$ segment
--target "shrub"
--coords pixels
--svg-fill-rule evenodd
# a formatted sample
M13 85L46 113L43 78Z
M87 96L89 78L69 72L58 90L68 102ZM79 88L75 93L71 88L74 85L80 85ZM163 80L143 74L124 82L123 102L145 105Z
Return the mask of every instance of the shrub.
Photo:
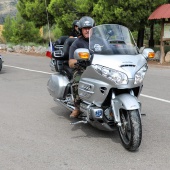
M2 33L3 36L6 40L6 42L18 43L27 42L34 42L38 43L41 42L40 32L38 28L36 28L33 22L29 22L23 19L18 13L15 17L12 18L9 16L6 17L4 25L4 29Z
M43 35L43 39L47 42L49 42L49 39L53 40L51 41L56 41L58 38L62 36L62 32L60 28L59 28L57 24L55 25L51 26L53 27L48 28L48 26L44 26L43 29L44 34Z

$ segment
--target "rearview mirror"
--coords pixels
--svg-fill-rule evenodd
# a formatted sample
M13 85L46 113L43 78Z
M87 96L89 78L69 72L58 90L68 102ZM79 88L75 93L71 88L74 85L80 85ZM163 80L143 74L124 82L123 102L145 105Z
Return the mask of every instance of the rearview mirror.
M143 55L146 59L149 58L154 58L155 56L155 51L154 53L153 49L149 48L143 48L143 50L141 46L139 53L140 51L141 55L142 53Z
M90 53L88 49L84 48L78 48L80 49L76 49L74 53L74 58L78 60L89 60L90 58Z

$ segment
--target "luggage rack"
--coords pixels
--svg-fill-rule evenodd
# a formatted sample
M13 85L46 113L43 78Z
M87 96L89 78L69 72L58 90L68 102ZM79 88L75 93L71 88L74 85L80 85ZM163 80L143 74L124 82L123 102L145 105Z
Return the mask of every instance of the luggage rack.
M63 45L54 45L55 50L62 50L63 49Z
M76 39L77 38L69 38L63 43L65 44L59 44L55 43L57 44L54 43L54 53L53 51L52 55L56 60L68 60L69 58L69 49L71 45Z
M62 50L56 50L58 51L54 51L53 54L54 57L61 57L62 53Z
M53 52L53 56L56 57L61 57L62 53L63 45L55 45L54 47L55 51Z

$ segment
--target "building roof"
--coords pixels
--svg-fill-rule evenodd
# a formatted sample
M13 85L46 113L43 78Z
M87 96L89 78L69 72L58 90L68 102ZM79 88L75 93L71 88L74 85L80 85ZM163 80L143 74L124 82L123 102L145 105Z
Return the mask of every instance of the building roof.
M170 18L170 4L164 4L160 6L149 16L148 20L159 19L161 19Z

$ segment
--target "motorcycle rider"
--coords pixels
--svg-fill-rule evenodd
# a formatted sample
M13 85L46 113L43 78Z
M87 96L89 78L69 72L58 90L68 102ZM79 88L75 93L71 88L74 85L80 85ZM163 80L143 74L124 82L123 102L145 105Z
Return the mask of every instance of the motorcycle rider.
M79 20L74 20L73 23L73 29L70 34L69 37L70 38L79 37L80 35L79 29L78 26Z
M74 57L74 51L79 48L85 48L89 49L89 30L93 27L95 26L95 22L92 18L88 16L83 16L79 21L79 29L81 36L75 40L71 46L70 45L69 56L69 67L74 69L73 80L73 86L72 84L73 94L74 100L75 110L73 110L70 116L70 118L73 118L78 117L79 113L80 115L80 99L78 93L78 85L81 75L82 74L84 70L83 68L79 69L77 69L75 65L77 62L76 58L75 60Z

